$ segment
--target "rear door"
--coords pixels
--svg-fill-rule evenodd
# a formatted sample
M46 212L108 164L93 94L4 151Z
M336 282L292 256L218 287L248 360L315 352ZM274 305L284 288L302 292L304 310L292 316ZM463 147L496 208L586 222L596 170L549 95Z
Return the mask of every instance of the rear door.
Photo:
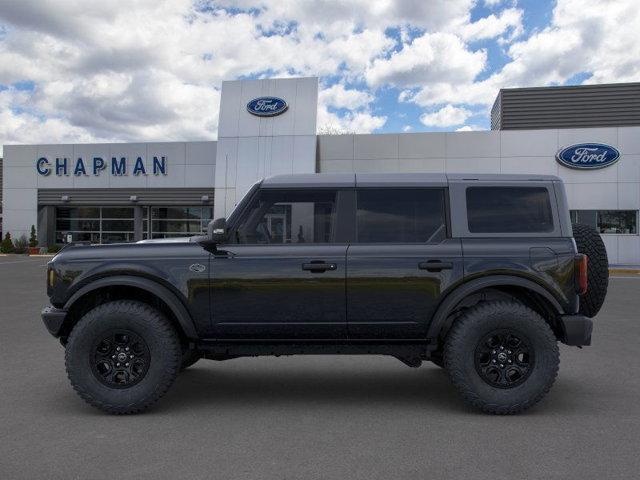
M355 241L350 244L347 254L347 310L348 332L350 338L391 339L425 338L429 321L444 290L463 277L463 266L460 240L450 238L447 217L447 189L443 187L415 188L383 188L374 187L356 189Z

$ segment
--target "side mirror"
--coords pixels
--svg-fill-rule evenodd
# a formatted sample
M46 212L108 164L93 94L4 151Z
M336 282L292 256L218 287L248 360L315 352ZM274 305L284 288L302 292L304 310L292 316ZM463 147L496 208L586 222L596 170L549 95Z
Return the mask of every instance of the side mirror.
M226 239L226 218L219 218L212 221L208 224L208 233L209 241L215 244L220 244L225 243Z

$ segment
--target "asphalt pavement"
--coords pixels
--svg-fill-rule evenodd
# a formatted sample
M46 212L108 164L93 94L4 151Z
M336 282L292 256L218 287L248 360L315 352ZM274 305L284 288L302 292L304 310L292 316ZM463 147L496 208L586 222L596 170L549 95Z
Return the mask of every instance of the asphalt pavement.
M581 350L562 346L560 374L550 394L538 406L522 415L502 417L484 415L465 406L441 369L429 364L412 370L393 358L320 356L240 359L223 362L202 361L180 375L169 393L149 412L135 416L109 416L88 406L72 391L65 374L63 347L47 333L38 314L47 301L45 293L45 257L0 256L0 479L192 479L432 479L636 479L640 477L640 276L612 277L606 305L596 321L593 346Z

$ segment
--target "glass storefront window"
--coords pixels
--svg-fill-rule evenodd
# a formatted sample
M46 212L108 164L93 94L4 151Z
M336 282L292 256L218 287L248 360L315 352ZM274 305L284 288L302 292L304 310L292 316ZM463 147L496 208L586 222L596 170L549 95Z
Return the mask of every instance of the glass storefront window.
M182 207L168 207L149 207L149 215L145 215L143 223L144 238L160 238L183 237L200 235L206 232L208 224L211 220L213 215L213 207L190 206ZM149 226L149 216L151 220Z
M602 234L638 234L637 223L637 210L571 210L571 222L589 225L597 229Z
M135 241L134 207L56 207L56 224L55 233L56 243L66 243L70 240L75 242L80 241L87 241L93 243L118 243ZM198 235L205 233L213 215L213 208L209 206L163 207L144 207L142 209L142 217L143 239L158 238L182 237Z
M55 235L56 243L62 244L70 241L87 241L93 243L117 243L134 241L134 207L56 207L56 224Z

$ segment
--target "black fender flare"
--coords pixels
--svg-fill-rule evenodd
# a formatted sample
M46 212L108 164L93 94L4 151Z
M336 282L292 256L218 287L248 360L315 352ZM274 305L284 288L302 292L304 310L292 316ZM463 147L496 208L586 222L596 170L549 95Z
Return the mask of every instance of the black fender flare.
M442 329L445 325L448 317L455 306L468 296L483 289L491 287L498 287L513 286L525 288L542 296L554 309L558 315L564 314L564 310L558 300L544 287L532 281L522 277L507 275L492 275L494 276L480 278L466 282L456 288L445 297L438 307L429 326L427 333L427 338L432 339L438 338Z
M174 315L183 331L186 336L191 339L197 339L198 335L192 318L185 306L176 295L167 288L160 284L147 278L128 275L117 275L100 278L84 286L74 293L65 303L64 310L68 311L72 307L74 303L87 294L98 289L113 286L126 286L138 288L146 291L158 297L167 305Z

